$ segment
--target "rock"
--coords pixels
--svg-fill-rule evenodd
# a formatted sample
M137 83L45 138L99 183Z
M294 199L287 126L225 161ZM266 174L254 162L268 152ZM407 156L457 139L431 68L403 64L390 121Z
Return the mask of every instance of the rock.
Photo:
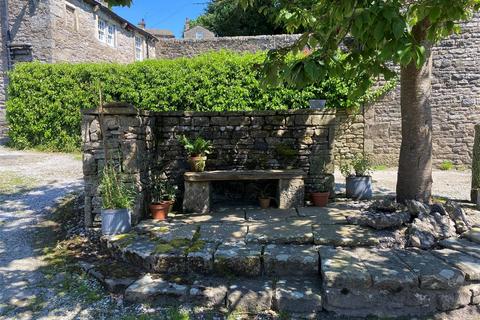
M471 301L472 297L472 293L468 287L463 287L455 290L448 291L442 292L437 295L437 309L441 311L447 311L457 309L469 305Z
M305 280L284 280L282 279L276 282L275 299L275 309L280 312L286 313L303 319L308 318L314 318L318 313L322 311L322 303L321 288L317 279Z
M368 211L356 216L346 218L349 223L356 224L362 226L366 226L371 227L378 230L390 228L397 228L410 221L411 216L409 212L376 212Z
M140 302L138 303L153 302L163 304L171 304L176 305L186 300L187 294L187 286L169 282L161 278L156 278L149 274L147 274L129 286L125 292L125 300L129 302Z
M226 298L228 289L226 285L224 285L225 281L221 279L203 279L200 281L196 280L189 290L189 302L199 306L211 308L212 307L219 307L226 306Z
M400 204L398 204L394 199L388 198L384 198L386 199L378 200L374 201L370 206L368 210L368 211L381 212L388 212L392 213L400 209Z
M206 243L200 240L195 244L189 248L186 259L187 269L189 273L191 272L203 274L210 274L213 270L213 256L215 251L217 247L217 243Z
M246 216L247 220L256 220L279 221L285 221L286 218L299 216L294 208L288 209L271 209L246 209Z
M202 223L200 226L200 235L199 240L207 242L220 243L242 241L244 240L248 230L247 226L241 223Z
M415 217L419 216L421 214L427 214L431 211L428 205L419 201L415 200L406 200L405 203L411 215Z
M475 227L470 230L462 235L465 238L469 239L469 240L478 244L480 244L480 229L479 227Z
M448 216L441 216L439 212L434 212L431 214L420 214L419 217L414 220L408 231L408 239L411 246L423 249L431 248L438 240L442 240L450 237L455 236L455 228L453 223Z
M273 275L277 276L290 275L303 276L307 275L318 276L319 270L319 256L317 247L309 245L272 245L274 244L265 246L263 256L264 271L268 275Z
M461 234L469 230L470 230L471 226L465 214L465 213L458 203L454 202L455 201L448 200L445 205L445 209L448 214L455 224L455 226L457 233Z
M258 281L250 280L241 280L229 285L227 297L227 306L231 311L245 312L253 314L259 313L259 312L271 309L273 297L273 291L272 286L269 281L256 280Z
M430 213L437 212L441 214L442 215L447 215L447 211L446 213L445 209L441 203L435 203L431 206L431 210Z

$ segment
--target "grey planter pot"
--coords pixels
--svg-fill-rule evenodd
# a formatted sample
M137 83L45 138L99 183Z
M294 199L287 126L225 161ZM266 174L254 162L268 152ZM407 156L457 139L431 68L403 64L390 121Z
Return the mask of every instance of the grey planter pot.
M370 176L363 176L359 177L355 176L350 176L346 178L346 194L347 198L351 198L357 200L368 200L372 198L372 180Z
M102 234L107 235L111 235L127 233L131 230L131 211L128 209L101 209L102 227Z
M311 99L313 100L309 100L309 105L311 109L323 109L325 107L326 101L325 99Z

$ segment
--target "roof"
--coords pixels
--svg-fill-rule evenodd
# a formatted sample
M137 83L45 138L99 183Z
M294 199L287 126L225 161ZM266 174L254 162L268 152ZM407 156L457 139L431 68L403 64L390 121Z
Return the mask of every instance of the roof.
M149 33L157 37L166 38L174 38L175 36L172 31L165 29L146 29Z
M85 2L90 4L94 6L98 6L99 10L100 10L107 15L123 24L125 24L127 29L128 28L134 30L140 34L155 41L158 39L152 34L130 22L117 14L111 10L101 2L96 0L82 0Z

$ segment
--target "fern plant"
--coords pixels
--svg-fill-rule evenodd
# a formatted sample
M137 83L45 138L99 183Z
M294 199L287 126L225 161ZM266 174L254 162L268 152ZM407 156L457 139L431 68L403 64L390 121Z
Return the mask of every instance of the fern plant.
M206 140L201 137L198 137L194 140L189 139L184 135L182 135L179 139L180 142L183 146L188 155L192 157L204 156L211 153L213 147L211 141Z
M135 188L127 184L121 179L120 174L114 166L108 163L104 168L101 176L100 185L100 192L102 200L102 208L105 209L132 209L134 205L136 191Z

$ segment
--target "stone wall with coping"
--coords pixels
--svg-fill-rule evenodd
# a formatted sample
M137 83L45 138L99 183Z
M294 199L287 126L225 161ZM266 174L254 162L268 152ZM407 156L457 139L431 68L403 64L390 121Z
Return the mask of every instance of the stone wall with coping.
M200 136L212 141L214 147L212 153L208 157L206 170L301 168L306 174L306 192L311 191L321 183L333 190L334 149L336 118L335 112L306 109L302 110L232 112L153 112L139 111L132 107L118 105L106 108L104 120L108 151L107 153L140 188L138 205L135 209L135 221L146 215L146 206L149 196L147 191L149 178L152 172L164 172L171 182L178 185L180 198L183 187L183 173L188 170L186 155L178 139L182 134L191 138ZM84 154L83 163L86 196L85 205L86 224L90 226L95 215L99 213L101 205L98 190L98 178L105 160L102 144L102 131L99 121L99 116L97 110L87 110L83 112L82 130L83 150ZM290 158L283 156L279 149L279 145L299 151ZM181 198L176 202L181 204Z
M283 47L293 44L299 37L299 35L263 35L261 36L224 37L219 37L211 39L196 40L194 39L160 39L156 45L156 54L157 58L165 58L167 59L183 57L192 57L210 51L218 51L223 49L238 52L255 52Z

